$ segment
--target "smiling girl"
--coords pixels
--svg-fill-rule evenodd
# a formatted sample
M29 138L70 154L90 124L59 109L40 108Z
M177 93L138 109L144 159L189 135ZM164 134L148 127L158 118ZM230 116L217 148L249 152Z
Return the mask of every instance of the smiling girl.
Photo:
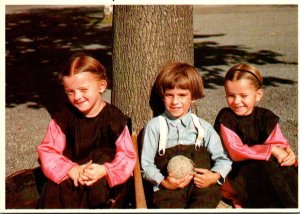
M130 123L130 119L122 113L119 109L103 100L102 95L107 87L107 77L106 70L99 61L92 57L84 54L77 54L72 56L61 74L61 80L70 103L51 119L45 138L38 147L38 153L41 163L41 167L48 180L44 188L38 204L38 208L104 208L108 206L108 201L114 194L127 199L123 193L127 191L129 177L131 176L136 162L136 154L131 139L129 127ZM117 205L122 208L125 204L121 203Z
M270 110L256 106L263 96L263 79L258 69L250 64L239 64L229 69L225 77L225 88L228 107L222 109L217 116L214 126L221 138L230 156L233 161L232 170L229 174L225 183L222 187L223 196L233 201L234 207L253 208L294 208L298 207L298 189L297 168L293 165L297 165L296 157L288 142L284 137L280 129L279 122L279 117Z

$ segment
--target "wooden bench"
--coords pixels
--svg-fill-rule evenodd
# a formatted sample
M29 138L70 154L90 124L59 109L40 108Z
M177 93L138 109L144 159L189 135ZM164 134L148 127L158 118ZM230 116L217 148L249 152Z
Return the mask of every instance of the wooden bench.
M137 160L136 165L134 169L134 180L135 194L135 198L136 208L147 208L146 197L145 199L145 194L142 177L141 174L139 154L138 140L137 135L134 131L132 134L132 140L137 156Z

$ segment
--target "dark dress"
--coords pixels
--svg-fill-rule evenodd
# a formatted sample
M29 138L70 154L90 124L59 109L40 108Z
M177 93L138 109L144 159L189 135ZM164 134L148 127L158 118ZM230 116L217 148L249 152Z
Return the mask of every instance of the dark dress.
M75 108L69 105L60 113L54 116L54 119L59 126L66 137L66 147L62 154L79 165L86 163L91 160L95 163L102 164L106 162L111 162L114 158L116 151L116 147L115 143L118 138L124 129L126 125L130 128L130 119L126 116L116 107L107 103L100 113L95 118L89 118L85 117ZM65 180L59 184L57 184L48 179L39 200L37 208L104 208L108 206L108 200L120 193L125 194L129 182L112 188L109 188L106 178L102 178L90 187L80 185L77 187L74 186L72 179Z
M271 156L268 160L258 160L252 159L237 161L233 161L232 170L228 175L227 180L231 185L235 194L234 197L240 204L244 208L294 208L298 207L298 174L296 166L281 167L276 158ZM236 133L243 143L249 146L259 145L263 145L275 128L279 121L279 117L269 110L263 108L255 107L253 113L247 116L236 116L233 111L228 108L225 108L220 111L216 119L214 126L217 132L222 136L221 131L221 124L235 133Z

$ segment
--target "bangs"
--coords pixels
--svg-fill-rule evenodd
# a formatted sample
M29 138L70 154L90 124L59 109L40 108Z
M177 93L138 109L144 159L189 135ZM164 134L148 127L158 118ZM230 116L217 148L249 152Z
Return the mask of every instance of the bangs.
M163 87L164 92L166 89L172 89L176 88L185 89L189 89L191 88L189 79L185 76L176 76L178 77L174 77L167 79L166 78L165 85L164 83Z
M179 89L190 90L193 99L197 99L202 97L204 96L203 91L203 83L201 75L198 72L194 67L186 63L172 63L167 65L161 70L156 79L155 86L156 89L159 95L163 98L165 90L177 88Z

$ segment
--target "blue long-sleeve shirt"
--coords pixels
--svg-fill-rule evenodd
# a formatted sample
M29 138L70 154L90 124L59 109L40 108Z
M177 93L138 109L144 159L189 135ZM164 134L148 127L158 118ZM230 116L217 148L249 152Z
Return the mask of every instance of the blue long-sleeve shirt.
M154 190L158 190L158 186L164 178L163 174L159 170L154 163L154 159L157 154L159 145L160 126L158 117L153 117L146 125L144 131L143 145L142 146L141 157L142 177L154 185ZM219 136L211 124L204 120L198 117L200 124L205 131L203 145L210 154L214 164L211 169L211 171L218 172L222 178L218 183L221 184L231 169L231 165L232 163L223 147ZM172 118L166 111L161 115L166 118L168 129L166 149L180 144L187 145L196 144L197 131L192 120L191 110L187 114L180 118Z

